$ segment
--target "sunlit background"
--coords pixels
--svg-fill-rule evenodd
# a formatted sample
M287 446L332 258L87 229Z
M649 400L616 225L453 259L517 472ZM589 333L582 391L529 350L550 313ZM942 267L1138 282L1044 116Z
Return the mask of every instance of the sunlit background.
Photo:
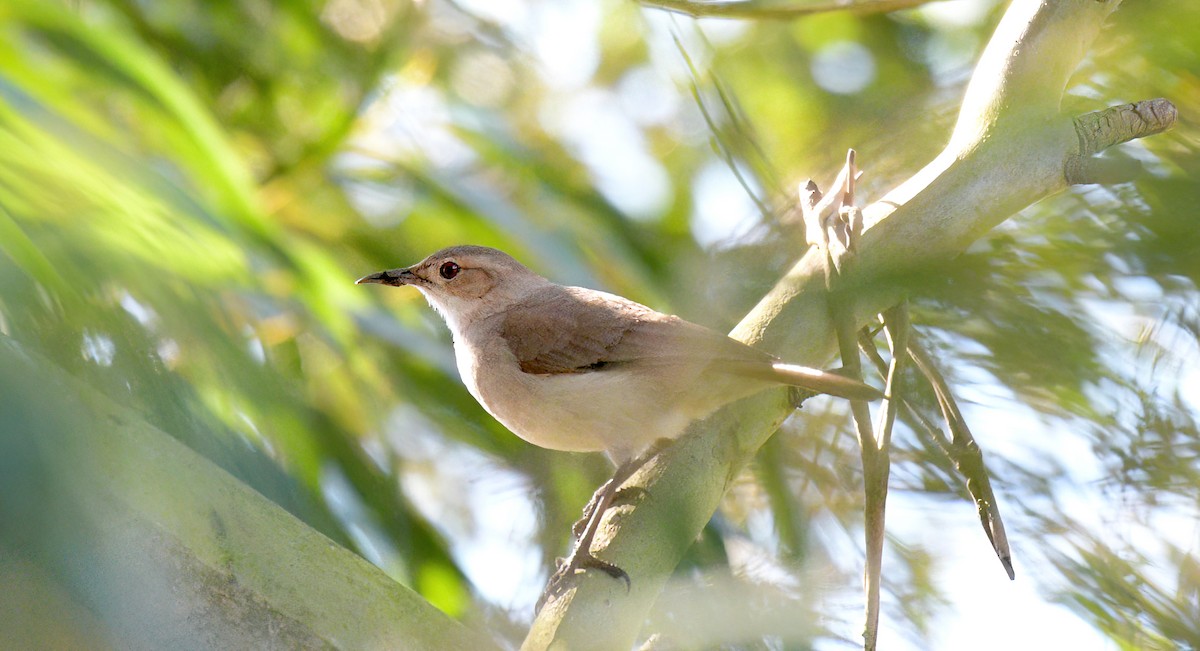
M794 20L695 20L623 0L340 0L248 1L18 0L0 5L0 331L5 339L142 415L457 618L488 630L502 646L518 646L554 558L567 552L571 521L610 470L603 457L540 451L516 439L482 411L458 381L447 331L415 292L352 285L359 275L415 262L437 247L467 242L501 247L556 281L605 289L722 330L731 327L804 249L793 216L794 187L808 176L829 184L850 146L858 149L864 196L872 200L917 170L944 145L971 68L1007 3L954 0L884 15L825 14ZM1180 106L1176 130L1119 148L1146 168L1134 182L1076 188L1023 211L912 292L918 335L937 352L985 454L1013 545L1017 580L1009 583L953 470L927 441L906 426L895 436L881 647L889 649L1200 648L1200 292L1200 128L1200 5L1128 2L1117 12L1066 92L1069 114L1161 96ZM815 398L775 436L736 485L651 615L648 626L693 647L844 649L859 644L862 492L859 456L842 404ZM11 548L22 494L6 489L0 540ZM0 455L32 430L0 412ZM21 481L19 458L0 459L0 487ZM28 408L50 414L69 392ZM751 617L768 605L787 617Z

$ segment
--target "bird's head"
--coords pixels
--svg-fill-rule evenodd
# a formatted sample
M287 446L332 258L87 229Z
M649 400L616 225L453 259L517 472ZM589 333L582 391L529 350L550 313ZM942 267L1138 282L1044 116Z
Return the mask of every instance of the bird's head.
M420 262L409 267L386 270L357 279L356 284L372 283L393 286L411 285L421 291L428 301L446 320L454 331L462 324L506 309L530 291L549 282L533 272L502 251L486 247L470 245L460 245L441 250L430 255Z

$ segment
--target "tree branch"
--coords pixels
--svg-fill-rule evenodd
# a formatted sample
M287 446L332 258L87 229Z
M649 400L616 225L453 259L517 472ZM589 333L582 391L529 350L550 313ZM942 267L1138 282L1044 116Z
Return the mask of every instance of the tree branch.
M458 623L360 557L333 542L167 434L6 337L0 336L0 460L7 462L0 476L0 561L13 554L31 560L67 598L55 624L97 619L107 635L93 645L113 648L493 649L490 640ZM57 631L45 630L46 639L58 640ZM11 638L0 630L0 642Z
M840 274L842 290L852 289L858 325L895 303L899 292L887 282L891 275L951 259L1014 212L1068 186L1067 162L1086 156L1072 118L1061 115L1058 108L1066 82L1119 0L1013 0L977 66L948 146L933 162L863 212L867 224L857 253ZM593 546L632 577L632 590L600 573L583 574L576 586L539 613L522 649L539 650L555 645L575 649L631 648L646 614L689 545L710 518L730 482L793 409L784 390L771 390L727 407L702 423L694 424L689 434L640 471L629 483L644 489L644 498L632 511L627 507L610 512ZM816 366L826 363L834 351L833 323L828 315L822 254L811 248L730 334L778 353L790 361ZM1166 105L1159 105L1155 115L1167 114Z

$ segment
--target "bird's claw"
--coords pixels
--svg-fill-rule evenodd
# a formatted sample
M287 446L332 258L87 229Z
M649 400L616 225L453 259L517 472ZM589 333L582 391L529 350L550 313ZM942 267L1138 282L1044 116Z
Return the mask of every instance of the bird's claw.
M624 582L627 594L631 589L631 581L629 575L619 567L613 564L598 558L592 554L588 554L580 559L578 565L583 568L590 569L596 569L604 572L614 579L618 579Z
M586 569L594 569L602 571L614 579L618 579L624 582L627 594L631 589L631 580L628 574L618 566L600 559L589 553L577 551L566 559L560 558L556 559L556 570L549 580L546 587L535 606L536 611L540 611L547 602L565 593L568 587L567 583L569 578Z

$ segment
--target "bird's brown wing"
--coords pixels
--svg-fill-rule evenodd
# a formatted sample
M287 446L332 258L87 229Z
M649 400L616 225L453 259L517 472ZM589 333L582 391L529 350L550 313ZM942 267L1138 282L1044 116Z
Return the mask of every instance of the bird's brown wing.
M732 363L770 363L771 356L704 327L664 314L618 296L571 287L563 288L554 287L532 297L503 315L500 333L524 372L536 374L582 373L600 370L614 364L694 361L699 362L728 361Z
M621 365L634 364L647 371L666 371L656 376L660 381L686 380L714 391L728 391L718 378L733 376L795 386L817 393L826 393L851 399L874 400L883 397L879 391L858 381L816 369L780 363L774 356L712 330L654 310L624 298L586 289L553 287L523 301L520 306L503 313L500 333L525 374L573 374L608 371Z

